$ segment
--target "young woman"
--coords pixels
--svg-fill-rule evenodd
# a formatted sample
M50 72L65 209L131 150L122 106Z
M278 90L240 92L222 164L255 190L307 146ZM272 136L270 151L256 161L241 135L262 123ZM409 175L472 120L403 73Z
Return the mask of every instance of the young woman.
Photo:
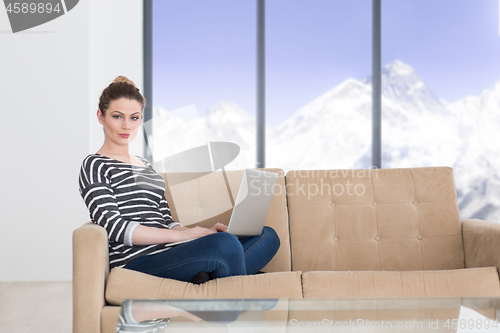
M98 120L103 127L105 138L103 145L97 152L86 157L82 163L79 180L80 192L89 210L92 221L100 225L106 229L109 241L110 268L123 267L161 277L200 283L216 278L237 275L255 274L273 258L279 247L280 242L275 230L266 226L260 236L239 238L225 232L228 228L220 222L209 229L200 227L187 228L172 220L168 204L164 196L165 184L163 178L154 171L149 161L141 157L129 155L129 144L135 137L141 126L143 111L146 101L134 83L123 76L119 76L102 92L97 113ZM192 241L170 247L164 244L192 239Z

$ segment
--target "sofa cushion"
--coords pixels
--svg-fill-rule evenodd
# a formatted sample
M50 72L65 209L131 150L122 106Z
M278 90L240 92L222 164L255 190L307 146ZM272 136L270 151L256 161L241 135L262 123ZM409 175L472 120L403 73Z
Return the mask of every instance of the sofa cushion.
M500 284L498 274L495 267L433 271L408 271L404 272L382 271L357 271L335 272L304 272L302 276L304 297L333 297L338 298L367 297L500 297Z
M163 173L166 184L165 196L169 204L173 219L187 226L197 226L210 227L217 222L228 224L232 211L232 203L229 196L229 191L225 180L226 176L233 201L235 201L243 176L244 170L228 170L223 175L222 171L198 173ZM273 228L277 233L281 242L280 248L273 259L262 270L266 272L282 272L291 270L290 246L288 222L288 213L286 199L284 173L282 169L267 168L262 170L278 173L279 177L270 206L266 220L265 225Z
M215 279L199 285L170 279L162 278L123 268L114 268L109 275L105 296L107 302L111 305L120 305L124 299L210 299L259 298L302 298L301 272L280 272L243 276L237 276Z
M427 167L429 168L354 170L317 170L289 171L286 176L287 197L290 220L290 232L293 270L308 271L400 271L457 269L464 268L464 259L460 218L452 169L448 167Z

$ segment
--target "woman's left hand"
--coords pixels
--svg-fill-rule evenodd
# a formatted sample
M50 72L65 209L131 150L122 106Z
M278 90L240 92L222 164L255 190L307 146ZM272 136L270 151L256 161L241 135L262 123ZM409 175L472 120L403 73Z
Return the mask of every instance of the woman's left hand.
M217 223L212 227L210 229L217 232L226 232L227 230L227 226L221 223Z

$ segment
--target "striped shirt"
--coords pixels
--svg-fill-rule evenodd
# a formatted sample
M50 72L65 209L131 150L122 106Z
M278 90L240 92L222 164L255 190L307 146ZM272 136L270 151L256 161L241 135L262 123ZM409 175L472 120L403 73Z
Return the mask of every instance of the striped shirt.
M150 163L146 159L139 157L146 166L137 166L129 164L97 154L91 154L84 159L80 170L79 185L80 193L89 211L91 220L105 228L108 233L110 269L116 267L123 267L135 259L142 256L168 250L163 244L158 244L141 246L132 244L133 235L137 227L141 225L156 228L163 228L170 229L179 223L172 220L168 204L164 196L165 186L164 179L154 171Z

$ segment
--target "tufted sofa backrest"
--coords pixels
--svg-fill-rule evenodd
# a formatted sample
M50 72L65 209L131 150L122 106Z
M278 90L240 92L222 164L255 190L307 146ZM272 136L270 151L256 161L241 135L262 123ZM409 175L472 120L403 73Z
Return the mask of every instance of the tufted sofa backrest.
M193 226L198 225L206 227L210 227L217 222L228 224L232 211L232 203L230 199L230 193L235 202L243 176L244 170L229 170L224 173L220 171L200 173L162 173L166 183L165 196L169 205L173 220L178 221L185 226ZM280 237L281 245L277 254L263 270L266 272L291 271L291 266L288 219L285 188L284 173L282 169L267 168L262 170L278 173L279 178L267 217L265 225L273 227ZM228 189L224 177L227 177Z
M453 269L464 268L464 259L460 218L452 169L448 167L428 167L405 169L329 170L289 171L285 177L289 217L292 260L292 270L311 271L385 270L392 271Z

